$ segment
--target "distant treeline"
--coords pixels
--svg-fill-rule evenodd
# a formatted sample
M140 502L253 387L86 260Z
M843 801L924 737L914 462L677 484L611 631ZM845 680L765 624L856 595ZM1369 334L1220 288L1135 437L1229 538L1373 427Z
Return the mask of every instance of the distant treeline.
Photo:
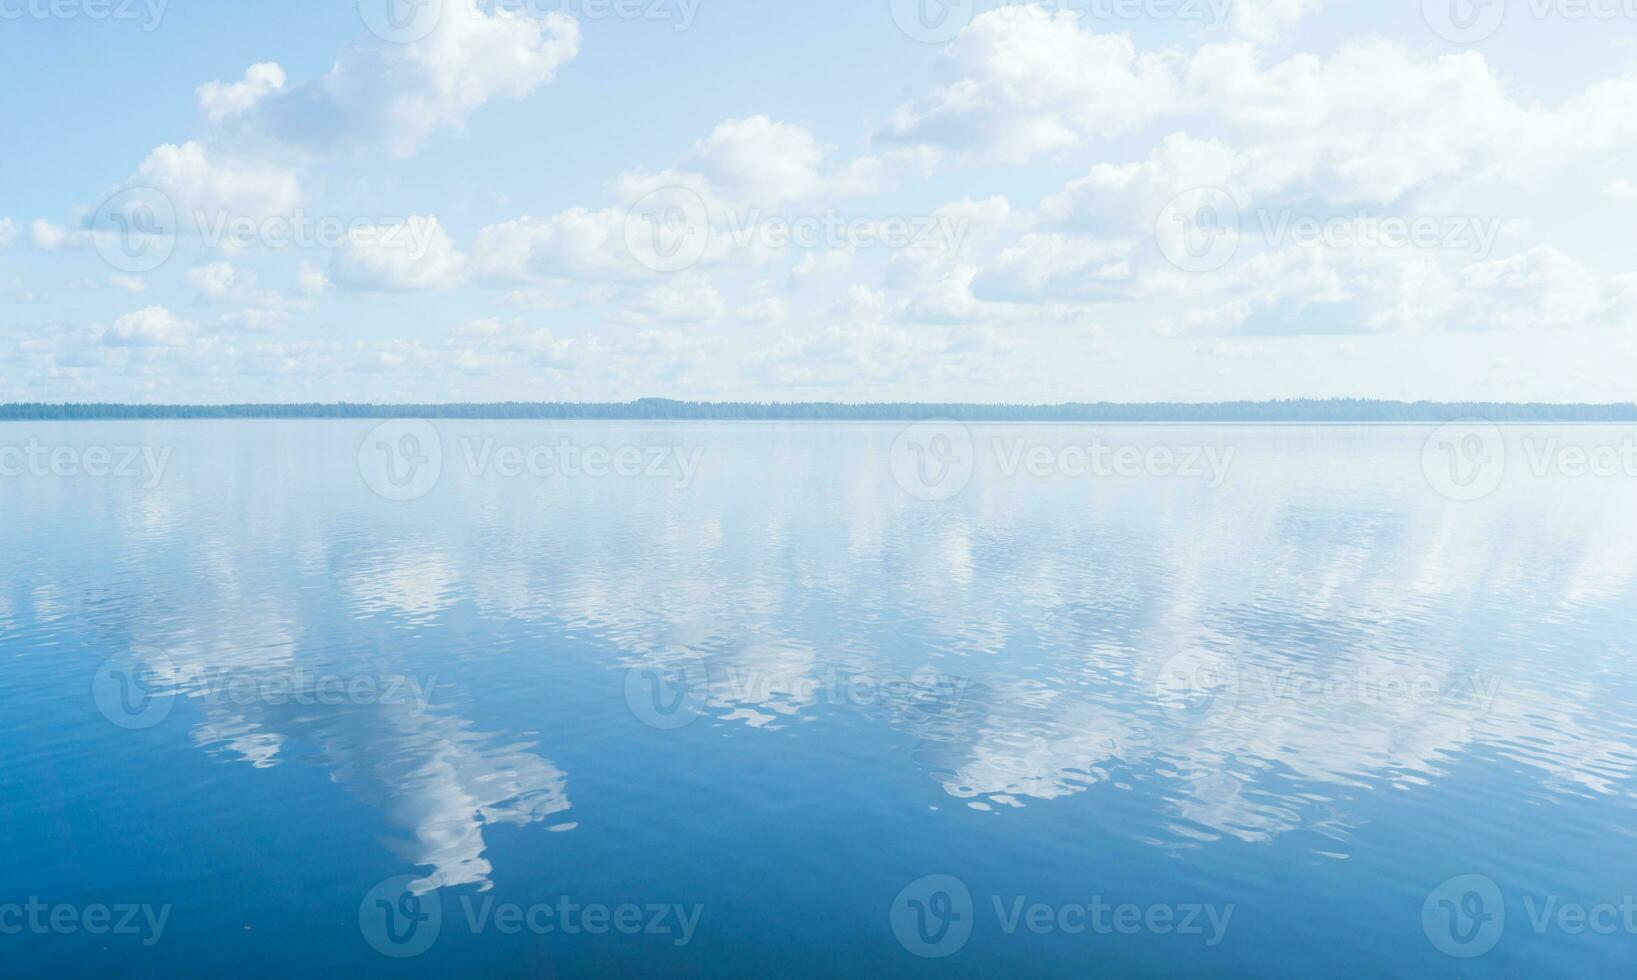
M1443 422L1472 416L1498 422L1637 422L1637 405L1456 402L1403 402L1354 399L1197 403L1072 403L1053 405L898 403L858 404L822 403L689 402L664 399L643 399L625 403L365 404L128 405L122 404L0 404L0 420L237 419L383 419L387 418L565 420L892 421L944 418L973 422L1271 422L1346 423Z

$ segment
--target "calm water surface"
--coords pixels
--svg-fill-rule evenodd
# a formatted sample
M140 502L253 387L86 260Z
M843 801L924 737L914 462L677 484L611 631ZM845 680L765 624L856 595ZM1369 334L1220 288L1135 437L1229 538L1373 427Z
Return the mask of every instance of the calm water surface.
M1105 975L1591 976L1629 974L1637 940L1637 752L1637 480L1535 465L1567 446L1618 446L1630 429L1509 428L1500 485L1470 501L1472 445L1442 456L1424 428L978 426L925 439L897 425L516 423L178 422L0 425L0 446L67 450L0 475L0 955L5 975L971 976L980 974ZM1118 447L1135 449L1143 472L1118 471Z

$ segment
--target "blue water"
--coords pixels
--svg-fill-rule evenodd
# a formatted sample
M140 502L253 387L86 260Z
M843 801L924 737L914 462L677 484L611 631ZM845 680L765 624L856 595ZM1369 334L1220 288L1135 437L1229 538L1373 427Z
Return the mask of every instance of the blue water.
M1531 473L1525 439L1615 445L1629 430L1513 429L1504 480L1479 500L1453 499L1422 427L978 426L905 455L902 425L438 422L431 429L330 421L0 424L0 446L60 448L86 464L134 446L164 465L99 476L28 468L0 479L0 967L5 975L971 976L992 973L1073 976L1581 976L1629 974L1637 933L1619 907L1637 893L1637 665L1637 498L1631 478ZM1084 474L1007 468L1012 451L1092 443L1233 452L1223 473ZM630 450L626 472L560 472L563 448ZM969 451L976 472L942 473Z

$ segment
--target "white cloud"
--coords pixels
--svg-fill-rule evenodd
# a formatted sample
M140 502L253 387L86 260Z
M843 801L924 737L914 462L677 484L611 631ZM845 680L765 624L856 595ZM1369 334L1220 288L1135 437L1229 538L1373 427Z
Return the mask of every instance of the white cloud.
M30 226L30 235L33 246L42 251L50 252L70 247L81 247L89 242L89 236L82 232L75 232L44 219L35 219Z
M716 193L729 200L765 205L807 199L832 190L835 183L846 183L827 171L827 150L806 127L774 121L763 115L731 120L719 124L706 138L696 143L682 162L682 169L700 173Z
M556 11L539 18L502 11L486 15L476 0L443 0L441 19L428 37L409 43L366 42L345 51L322 78L291 88L273 84L269 66L256 66L235 87L213 83L201 89L201 106L224 120L286 143L322 152L351 147L380 147L397 156L409 156L437 129L459 127L472 112L496 99L521 100L555 77L556 71L578 54L580 39L575 19ZM260 80L250 77L260 69Z
M720 293L705 277L694 275L678 277L670 281L644 290L623 305L628 317L636 322L697 323L710 322L720 318L724 311L724 302Z
M214 124L220 124L226 119L246 113L267 96L284 88L287 76L277 63L258 63L247 69L242 81L234 83L209 82L196 88L196 100L201 112Z
M1608 183L1605 187L1605 193L1608 198L1618 203L1625 204L1637 203L1637 182L1625 179L1616 179Z
M15 242L19 234L16 226L12 219L3 217L0 221L0 249L7 248Z
M353 290L394 292L449 289L465 279L467 257L458 250L435 216L411 216L403 222L348 229L348 240L332 262L329 277L339 287Z
M223 260L191 268L185 275L185 282L206 299L221 299L229 295L235 285L236 277L232 264Z
M258 219L288 214L301 202L302 193L295 173L271 164L227 158L197 142L157 146L141 164L128 185L152 187L164 193L177 210L184 227L197 218L207 227L229 219L246 218Z
M125 347L177 347L186 346L196 328L195 323L177 318L166 307L155 305L119 317L101 337L103 345Z
M1002 250L996 261L975 278L973 291L979 298L1007 300L1022 299L1105 299L1119 295L1134 280L1130 261L1132 243L1052 234L1032 233L1022 237L1018 243Z
M1182 57L1177 53L1139 54L1130 36L1082 31L1078 13L1010 6L978 15L947 49L948 69L956 78L925 97L900 107L878 135L889 142L927 145L1010 160L1024 160L1044 152L1078 145L1096 137L1111 137L1128 131L1179 105L1177 67Z
M1284 39L1300 21L1318 8L1321 0L1229 0L1229 24L1236 33L1252 41L1267 43Z
M735 316L740 322L754 324L777 324L785 322L789 315L789 306L783 299L776 297L769 297L743 305L736 311Z
M1122 164L1105 163L1094 166L1086 176L1070 182L1063 190L1046 198L1040 206L1040 216L1047 224L1074 228L1123 231L1149 231L1167 203L1184 190L1210 187L1243 194L1247 182L1259 179L1239 153L1219 141L1195 139L1181 132L1166 137L1144 161Z
M834 148L823 145L807 127L759 116L726 120L694 144L676 167L655 173L640 170L623 173L615 185L622 199L629 204L658 189L685 187L701 197L715 219L722 220L724 210L747 211L879 192L887 182L888 161L864 155L842 164L834 160Z
M331 291L332 284L323 270L310 261L303 261L298 269L295 285L295 294L306 297L315 297Z
M625 243L626 211L615 208L596 210L574 208L546 218L522 217L482 228L477 237L472 260L474 275L482 281L521 284L540 278L597 281L611 281L649 278L653 273L637 264Z
M1378 37L1349 41L1328 58L1303 53L1268 65L1260 48L1244 42L1209 44L1191 53L1172 48L1143 54L1126 34L1095 34L1073 13L1009 12L1003 8L977 17L949 48L946 67L956 79L896 111L881 138L979 157L1018 161L1138 130L1165 119L1196 117L1224 134L1209 140L1179 136L1195 148L1241 146L1226 168L1267 189L1307 185L1327 200L1391 202L1434 181L1532 177L1560 164L1616 147L1637 133L1637 119L1626 108L1637 96L1637 71L1598 82L1552 106L1521 101L1477 51L1437 55ZM1170 147L1170 166L1181 167L1180 147Z
M145 292L147 287L146 281L140 276L116 274L109 277L111 285L133 295Z

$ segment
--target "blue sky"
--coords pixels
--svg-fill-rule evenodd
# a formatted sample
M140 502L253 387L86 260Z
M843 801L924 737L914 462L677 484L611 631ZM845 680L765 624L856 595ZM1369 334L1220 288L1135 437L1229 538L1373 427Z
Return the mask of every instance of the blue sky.
M1326 0L1062 0L1052 6L905 0L809 5L710 0L351 0L212 3L184 0L0 0L0 113L10 138L0 168L0 400L184 401L606 399L637 398L1037 401L1353 396L1517 400L1631 400L1637 392L1637 273L1628 229L1637 213L1637 0L1451 0L1369 5Z

